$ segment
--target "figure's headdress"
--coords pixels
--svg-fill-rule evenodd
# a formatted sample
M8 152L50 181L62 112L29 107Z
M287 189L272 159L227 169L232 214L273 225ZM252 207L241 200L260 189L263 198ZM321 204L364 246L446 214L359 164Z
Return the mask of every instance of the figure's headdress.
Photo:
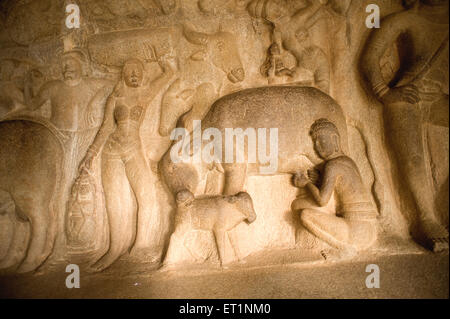
M123 66L123 68L128 65L132 64L136 64L139 65L144 71L144 66L143 62L139 59L135 58L131 58L126 61L125 62Z
M85 53L80 49L74 49L63 53L62 56L63 58L68 57L70 57L78 60L79 62L84 63L88 63L88 59Z
M314 138L320 130L321 131L327 131L340 137L339 131L335 125L335 124L324 118L321 118L313 123L310 130L310 135Z
M87 55L83 50L79 49L76 48L69 51L65 52L62 54L62 58L72 58L78 61L80 64L82 68L82 72L83 76L87 76L90 72L90 70L89 59Z

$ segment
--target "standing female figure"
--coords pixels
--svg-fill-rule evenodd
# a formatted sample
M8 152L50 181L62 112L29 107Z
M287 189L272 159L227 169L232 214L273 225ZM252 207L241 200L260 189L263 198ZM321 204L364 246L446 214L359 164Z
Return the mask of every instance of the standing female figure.
M144 65L139 59L130 59L123 65L122 78L107 101L103 123L81 166L81 170L90 169L94 158L102 151L101 172L103 188L105 196L110 236L109 248L105 255L92 266L99 271L108 267L123 254L132 248L132 253L138 257L156 263L160 258L162 250L162 239L161 218L159 214L155 195L156 177L152 175L150 168L145 158L139 132L148 106L158 93L170 80L174 74L174 68L165 61L159 62L164 73L149 84L144 82ZM136 200L137 208L130 213L129 205L130 201L130 192L124 181L128 181L129 185Z

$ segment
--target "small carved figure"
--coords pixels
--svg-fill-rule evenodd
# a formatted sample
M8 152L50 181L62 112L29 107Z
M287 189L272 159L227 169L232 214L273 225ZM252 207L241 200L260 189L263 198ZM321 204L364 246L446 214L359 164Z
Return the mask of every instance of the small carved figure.
M267 57L264 63L260 68L260 71L262 75L268 78L269 85L277 84L277 78L284 77L293 77L293 71L285 66L283 61L283 57L280 51L279 45L277 43L273 43L269 48L267 52Z
M248 11L253 17L262 18L269 22L272 27L272 41L277 44L279 48L284 48L290 52L297 59L297 66L291 70L296 72L292 76L296 78L306 70L312 73L313 77L312 85L329 94L330 78L329 61L325 53L317 46L311 43L309 35L309 29L316 24L318 20L324 18L322 12L328 1L314 1L302 9L296 10L294 14L290 13L290 8L285 0L253 0L248 7Z
M300 217L302 225L311 233L331 246L348 252L352 252L369 248L375 241L377 236L376 223L376 213L359 171L354 161L343 153L341 149L339 132L333 123L325 119L319 119L312 125L310 133L313 139L315 151L325 162L323 168L323 175L320 188L316 186L313 181L317 182L317 176L312 172L308 176L303 173L295 174L294 185L300 188L307 188L318 207L326 206L334 192L337 202L337 210L335 215L331 215L310 207L306 208L299 205L293 209L300 210Z
M298 49L294 51L298 62L298 66L295 70L296 74L302 72L302 69L312 73L312 81L311 85L318 88L329 95L330 91L330 68L328 59L324 51L319 47L311 43L311 40L308 29L302 27L295 31L295 37L298 42Z
M220 31L210 34L195 31L187 26L183 26L183 33L188 42L199 46L202 48L196 51L182 67L178 76L177 80L173 82L163 96L161 114L159 133L163 136L169 135L179 119L188 131L192 131L192 125L194 120L201 120L207 112L211 104L220 92L218 92L222 82L221 78L225 75L228 81L232 83L237 83L245 80L245 72L241 61L237 44L235 38L232 33ZM206 66L211 63L213 66ZM202 69L209 70L206 72Z
M420 242L435 251L448 249L448 231L439 224L435 215L433 185L427 142L427 125L430 124L448 128L449 109L448 78L448 0L419 0L408 10L388 16L382 23L381 28L374 30L362 56L361 68L374 94L384 105L386 135L397 161L401 177L414 198L417 208L417 214L412 223L412 235ZM400 65L394 74L383 74L380 62L385 54L393 45L397 48ZM446 164L448 177L448 159ZM440 165L435 159L435 165Z
M72 188L71 196L68 207L69 207L66 219L66 228L67 244L70 250L77 252L84 252L94 249L96 241L97 222L96 218L97 208L96 197L97 191L94 178L87 171L83 171L76 180Z
M175 230L172 236L179 236L184 237L189 231L196 230L203 230L212 231L214 236L221 265L226 263L226 240L227 234L230 241L231 245L238 260L242 257L231 231L231 230L241 223L245 221L250 224L256 220L256 215L251 197L247 193L242 192L232 196L218 196L196 199L190 191L185 190L180 192L176 196L177 208L177 212L175 224ZM194 257L196 253L191 253Z
M101 270L110 266L114 261L128 250L133 247L133 254L139 257L152 262L158 262L162 251L161 246L161 239L160 218L156 202L154 185L155 181L143 152L140 136L140 130L146 110L153 99L172 78L175 70L174 65L163 58L159 63L164 73L149 84L144 77L144 66L140 60L136 59L128 60L123 67L121 80L107 102L103 123L85 158L80 166L80 170L90 170L94 159L102 150L102 181L109 224L110 238L109 248L106 254L92 266L95 270ZM134 193L137 203L137 213L134 209L131 215L127 212L126 202ZM131 187L132 194L124 190L123 181L127 181Z

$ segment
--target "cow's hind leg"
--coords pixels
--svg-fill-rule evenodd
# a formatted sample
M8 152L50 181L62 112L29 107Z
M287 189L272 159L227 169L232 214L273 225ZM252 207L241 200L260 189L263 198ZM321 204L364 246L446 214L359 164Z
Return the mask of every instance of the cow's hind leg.
M51 220L50 213L49 201L38 199L40 200L33 200L29 199L15 199L16 204L28 219L30 223L30 237L28 246L24 260L21 263L17 271L20 273L30 272L36 269L43 264L50 254L53 248L55 234L54 229L54 221Z
M9 268L20 263L21 260L23 260L26 247L24 247L24 239L22 235L22 230L25 231L26 224L25 226L27 220L22 219L23 214L20 212L18 207L13 204L15 203L11 200L2 207L8 210L10 209L5 206L15 206L14 208L10 208L15 210L15 212L11 212L12 228L12 234L8 249L6 254L0 262L0 269Z

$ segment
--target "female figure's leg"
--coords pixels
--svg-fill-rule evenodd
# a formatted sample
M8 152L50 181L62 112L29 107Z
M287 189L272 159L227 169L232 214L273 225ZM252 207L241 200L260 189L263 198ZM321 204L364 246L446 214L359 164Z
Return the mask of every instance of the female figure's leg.
M136 222L135 211L133 208L133 200L131 192L128 185L124 164L121 160L116 158L112 159L107 156L103 156L102 161L102 181L106 204L106 208L108 219L110 239L109 244L109 248L105 255L92 266L97 270L101 270L108 267L123 254L129 249L135 234L135 228Z
M156 195L156 188L157 178L152 173L148 165L141 148L139 148L126 162L126 173L131 186L137 201L137 229L136 238L133 247L132 254L138 258L153 262L158 262L161 257L164 236L164 232Z

